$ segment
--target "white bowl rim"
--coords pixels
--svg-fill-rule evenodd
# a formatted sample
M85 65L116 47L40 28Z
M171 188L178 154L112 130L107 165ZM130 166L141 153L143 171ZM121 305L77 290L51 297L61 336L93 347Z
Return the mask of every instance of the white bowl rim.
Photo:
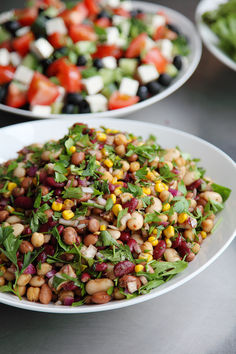
M171 15L175 16L186 26L187 26L191 33L191 36L189 44L193 47L189 57L193 56L191 62L182 71L177 78L173 80L173 84L166 88L160 93L144 101L136 103L135 105L115 110L98 113L80 114L69 115L67 114L63 114L35 115L30 111L17 108L13 108L6 105L0 103L0 110L4 111L8 113L15 114L31 119L55 119L59 118L62 119L66 117L77 117L77 119L89 118L93 119L96 115L97 118L113 117L117 117L127 115L160 101L168 96L174 92L184 84L192 75L196 69L198 65L201 58L202 50L202 46L200 38L196 29L193 23L186 17L182 14L174 10L164 6L158 5L154 3L150 2L138 1L132 1L134 8L142 8L147 11L164 11L171 16Z
M14 296L10 295L3 298L0 292L0 302L5 304L24 309L29 310L48 313L64 313L68 314L77 313L90 313L118 309L140 303L154 298L164 294L182 285L199 274L217 259L226 249L234 239L236 232L236 224L235 229L223 246L212 257L196 270L177 282L163 289L158 288L158 293L152 292L135 298L130 300L122 300L115 302L111 302L104 305L95 305L75 307L58 306L54 305L49 306L36 303L32 303L27 301L22 302ZM224 152L215 146L200 138L188 133L172 128L160 125L132 120L126 120L121 122L123 123L127 121L135 126L135 127L141 129L144 125L148 128L158 129L177 134L181 138L190 138L202 144L206 149L209 148L213 149L218 154L219 154L231 164L235 171L235 177L236 175L236 163ZM7 133L16 127L23 128L29 125L38 125L52 122L60 124L60 122L68 122L68 127L78 120L74 117L71 118L54 120L40 121L34 121L12 125L12 126L5 127L0 129L0 139L2 134ZM80 121L89 124L94 124L93 122L101 123L95 119L83 119ZM109 118L106 123L116 124L117 120L113 118Z

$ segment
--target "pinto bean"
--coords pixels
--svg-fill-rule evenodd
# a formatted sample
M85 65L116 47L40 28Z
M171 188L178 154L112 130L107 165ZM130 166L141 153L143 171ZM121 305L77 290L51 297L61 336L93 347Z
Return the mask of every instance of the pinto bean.
M30 242L26 241L22 241L21 245L20 245L19 249L21 253L25 254L29 252L32 252L34 248L32 244Z
M71 159L71 163L75 165L79 165L80 164L84 161L85 157L85 153L83 152L76 152L72 154Z
M44 304L48 304L51 300L52 298L52 292L50 288L47 284L43 284L40 291L39 297L39 301Z
M99 231L100 227L100 222L95 218L91 218L88 223L88 228L91 233L95 233L95 232Z
M108 292L103 291L99 291L101 292L98 292L92 295L91 299L93 303L98 304L104 304L109 302L109 300L110 302L112 298L111 296L106 293Z
M85 236L83 242L85 245L86 246L88 247L90 245L95 245L98 239L98 235L93 234L89 234Z

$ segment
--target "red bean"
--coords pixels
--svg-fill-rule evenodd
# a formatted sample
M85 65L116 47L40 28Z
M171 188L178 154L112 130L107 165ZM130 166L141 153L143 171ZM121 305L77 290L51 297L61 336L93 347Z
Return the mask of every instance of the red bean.
M33 208L33 202L31 198L29 197L24 196L20 196L15 199L15 206L22 209L28 210Z
M130 239L130 233L128 232L123 231L122 233L121 231L121 235L119 239L123 242L127 243Z
M131 213L135 211L136 207L137 207L139 202L138 199L134 198L133 198L127 202L123 204L123 208L128 208L129 213Z
M191 251L186 241L182 240L181 245L177 248L179 249L177 249L181 257L184 257L185 255L189 255Z
M86 273L83 273L81 276L81 281L84 283L91 279L91 278L90 274Z
M45 245L44 250L47 255L53 256L55 252L55 250L53 246L51 245Z
M31 177L35 177L36 173L38 169L37 166L31 166L27 171L27 175Z
M60 183L56 182L54 178L52 177L47 177L46 179L46 183L53 188L61 188L65 186L65 183L63 182Z
M158 244L154 247L153 254L153 258L157 260L158 259L162 257L166 249L166 244L164 240L160 240Z
M114 269L114 273L116 277L120 277L127 274L132 273L134 270L135 266L132 262L128 261L122 261L115 265Z
M180 246L182 241L182 239L181 235L178 235L176 239L173 241L172 242L172 248L176 248Z
M73 281L71 281L63 285L63 289L66 290L70 291L71 289L72 291L77 289L78 288Z
M133 252L137 243L136 240L132 239L131 239L129 240L128 240L127 244L130 249L131 252Z
M197 189L205 182L201 179L199 179L197 180L190 185L188 186L187 187L188 190L192 190L196 188Z
M58 225L57 228L58 231L60 235L61 235L64 229L64 226L62 225Z
M99 272L103 272L106 271L107 267L108 267L106 263L98 263L96 264L95 265L95 270Z

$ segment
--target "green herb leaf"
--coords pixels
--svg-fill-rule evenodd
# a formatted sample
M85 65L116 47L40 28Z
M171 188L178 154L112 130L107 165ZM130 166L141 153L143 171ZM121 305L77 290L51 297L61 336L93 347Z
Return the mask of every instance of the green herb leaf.
M123 216L125 216L128 212L128 208L124 208L126 209L121 209L123 210L119 211L117 218L117 226L119 229L120 225L120 222Z
M174 211L178 213L178 214L184 212L184 211L188 211L189 205L189 201L182 196L177 196L179 197L175 197L174 196L173 201L177 201L174 205L173 207Z
M111 198L108 198L105 206L105 210L107 211L111 210L114 204Z
M122 191L125 192L131 193L134 197L139 197L143 195L143 192L141 187L137 185L134 185L130 183L128 183L127 188L122 188Z
M178 191L182 193L184 196L187 194L187 190L183 181L182 179L178 184Z
M145 166L141 168L137 171L136 171L135 175L140 179L145 179L148 172L148 170L146 166Z
M80 199L83 195L83 193L81 187L68 187L62 194L64 199L72 199L70 198L75 199Z
M213 191L219 193L222 197L224 203L229 197L231 193L231 189L228 188L218 184L214 183L211 186Z
M150 213L146 214L144 221L144 223L160 222L161 220L159 216L159 213L155 212L154 213Z

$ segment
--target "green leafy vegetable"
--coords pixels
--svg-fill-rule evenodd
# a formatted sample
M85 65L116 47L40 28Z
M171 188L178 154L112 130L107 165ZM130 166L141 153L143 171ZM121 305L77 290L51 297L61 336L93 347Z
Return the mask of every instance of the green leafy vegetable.
M214 182L211 186L213 191L219 193L222 197L224 203L229 197L231 193L231 189L228 188L217 184L215 183Z
M120 222L123 216L125 216L128 212L128 208L126 208L120 211L119 212L117 218L117 226L119 229L120 225Z
M83 193L81 187L68 187L62 194L64 199L72 199L70 198L75 199L80 199L83 195Z

